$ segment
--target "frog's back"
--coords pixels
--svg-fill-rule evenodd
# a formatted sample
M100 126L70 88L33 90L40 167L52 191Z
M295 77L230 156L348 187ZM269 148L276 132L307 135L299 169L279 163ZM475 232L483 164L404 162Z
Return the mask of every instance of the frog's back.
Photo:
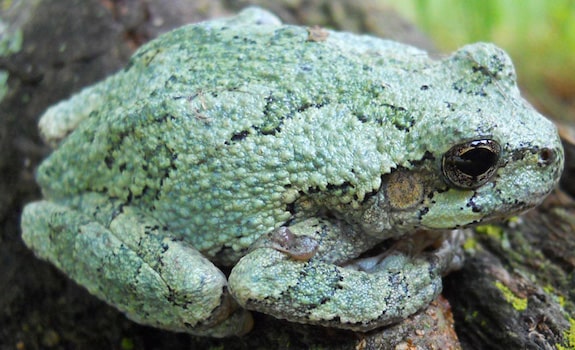
M326 42L310 40L307 29L293 26L263 25L229 26L224 22L207 22L207 24L181 28L150 43L138 51L123 71L96 86L93 92L102 101L40 168L37 178L47 196L57 200L92 191L123 200L138 207L166 223L175 234L188 239L209 257L230 249L240 251L251 244L255 238L292 218L290 206L302 194L340 187L353 189L346 195L341 195L335 201L361 200L365 194L379 188L380 176L396 164L391 154L401 155L401 128L385 126L385 116L374 114L374 101L384 101L384 72L374 70L373 61L388 60L393 71L393 62L407 53L417 60L421 52L409 47L368 37L353 37L357 45L343 48L343 43L349 34L328 34L342 36Z

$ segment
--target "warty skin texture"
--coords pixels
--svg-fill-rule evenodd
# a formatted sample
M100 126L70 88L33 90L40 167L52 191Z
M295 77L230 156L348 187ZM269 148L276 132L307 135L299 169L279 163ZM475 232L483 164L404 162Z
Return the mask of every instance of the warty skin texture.
M27 205L22 217L23 239L40 257L51 261L89 291L119 308L135 321L163 328L211 336L242 334L252 326L248 308L293 321L366 331L405 318L428 304L441 290L441 274L448 270L457 253L455 235L447 232L442 246L429 253L390 252L370 272L344 266L362 253L389 238L411 239L416 231L452 229L512 215L537 205L555 185L562 169L563 155L555 127L520 97L511 60L500 48L484 43L469 45L440 60L432 60L425 52L409 46L376 38L329 31L326 40L313 38L307 28L281 24L271 13L251 8L234 17L182 27L141 47L122 71L49 109L40 122L41 133L57 149L39 168L37 178L46 199ZM300 260L268 243L275 240L281 226L318 243L310 259ZM475 177L459 185L445 176L449 165L476 174L492 170L481 185ZM465 153L476 140L493 147ZM228 280L217 266L234 267Z

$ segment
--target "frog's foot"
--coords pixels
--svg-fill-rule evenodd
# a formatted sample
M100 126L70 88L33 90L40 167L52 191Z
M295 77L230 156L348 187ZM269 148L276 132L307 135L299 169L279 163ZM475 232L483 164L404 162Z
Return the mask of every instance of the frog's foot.
M140 323L170 330L219 337L246 333L251 327L252 322L250 313L241 309L228 293L226 279L222 272L189 245L175 239L156 221L139 214L134 208L106 203L104 197L93 201L85 196L82 201L90 206L79 204L83 212L46 201L31 203L25 207L22 218L23 240L38 256L51 262L80 284L86 287L90 292L121 310L130 318Z
M289 254L270 246L263 245L243 257L234 268L229 278L230 291L239 303L245 308L258 311L295 322L362 331L366 331L402 320L422 309L437 297L442 287L441 274L452 265L456 252L447 241L434 250L412 255L399 250L380 259L367 269L357 266L343 267L326 260L320 249L318 254L307 261L295 259ZM329 226L329 230L334 231L340 229L336 226ZM291 227L289 231L298 232L297 227Z

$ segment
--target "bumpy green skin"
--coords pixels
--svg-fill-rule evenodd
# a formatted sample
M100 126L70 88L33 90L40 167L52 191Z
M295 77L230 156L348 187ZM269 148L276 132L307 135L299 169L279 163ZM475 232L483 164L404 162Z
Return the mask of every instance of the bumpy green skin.
M554 126L520 97L512 64L505 52L490 44L468 45L443 60L433 60L416 48L367 36L330 32L326 40L310 40L307 28L283 25L272 15L259 9L248 9L235 17L183 27L154 40L138 50L124 70L48 110L39 123L43 136L58 149L39 167L37 178L46 200L27 205L22 216L23 240L41 257L51 261L86 288L141 323L202 335L221 336L244 333L250 326L249 308L293 321L364 331L405 318L428 304L441 290L441 274L448 270L456 250L448 246L426 254L392 252L372 270L355 269L344 265L383 240L408 236L418 229L449 229L509 215L535 206L554 186L562 169L563 153ZM449 185L441 172L441 156L457 143L490 138L503 147L496 175L480 188L463 190ZM294 234L312 237L319 242L319 251L308 261L302 261L267 245L253 242L273 236L279 226L288 226ZM216 266L234 266L229 282Z

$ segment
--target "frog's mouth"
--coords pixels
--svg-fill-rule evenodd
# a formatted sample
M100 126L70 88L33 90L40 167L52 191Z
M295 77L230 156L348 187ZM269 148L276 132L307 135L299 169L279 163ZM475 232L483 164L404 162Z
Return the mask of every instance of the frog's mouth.
M521 214L539 205L552 190L552 188L547 190L535 193L530 193L524 200L521 195L510 199L500 198L493 200L478 191L466 191L450 190L446 192L436 194L434 198L437 202L441 201L448 204L431 206L427 207L427 211L421 215L421 226L431 230L454 229L486 222L506 219L512 216Z

